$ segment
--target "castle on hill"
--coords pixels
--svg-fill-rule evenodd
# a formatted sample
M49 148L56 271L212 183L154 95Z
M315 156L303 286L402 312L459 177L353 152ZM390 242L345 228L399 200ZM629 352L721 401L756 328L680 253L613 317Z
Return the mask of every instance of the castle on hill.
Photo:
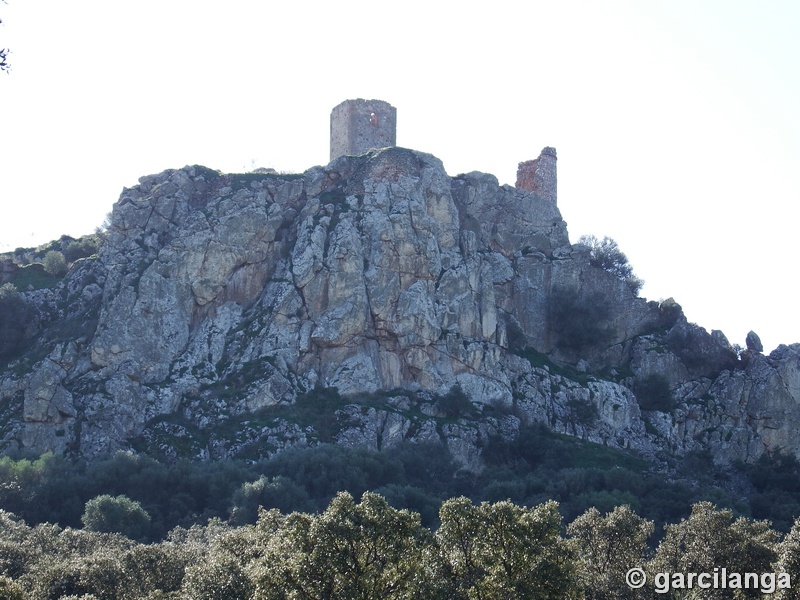
M396 146L397 109L383 100L366 100L358 98L346 100L332 109L330 124L330 161L342 156L362 154L370 150ZM557 205L557 192L556 149L552 147L545 147L537 159L519 162L515 187L535 194Z

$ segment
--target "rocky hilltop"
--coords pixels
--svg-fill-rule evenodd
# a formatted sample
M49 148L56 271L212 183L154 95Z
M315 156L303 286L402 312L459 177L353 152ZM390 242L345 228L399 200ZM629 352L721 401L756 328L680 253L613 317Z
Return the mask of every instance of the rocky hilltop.
M778 449L800 454L800 345L784 346L764 357L754 335L745 351L733 348L719 331L710 333L686 321L676 302L646 302L627 278L603 268L587 245L571 244L557 204L531 191L498 185L497 178L480 172L450 177L435 156L404 149L392 148L338 159L294 176L271 172L225 175L197 165L142 178L115 203L105 241L97 255L78 261L55 288L23 292L30 340L0 370L0 443L6 451L20 448L93 457L128 447L167 458L186 456L202 460L229 457L260 458L290 446L332 442L383 449L414 440L441 442L468 468L480 469L482 448L492 436L515 437L522 424L539 422L556 431L614 447L635 449L653 457L710 449L717 461L748 460Z

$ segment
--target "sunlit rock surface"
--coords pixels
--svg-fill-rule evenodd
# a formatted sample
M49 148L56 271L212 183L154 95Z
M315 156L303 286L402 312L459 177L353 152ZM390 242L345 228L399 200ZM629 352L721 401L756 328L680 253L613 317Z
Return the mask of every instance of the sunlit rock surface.
M638 299L628 282L591 264L588 247L570 244L557 204L532 192L498 184L494 176L476 172L450 178L436 157L395 147L354 157L344 157L294 176L267 172L227 175L195 166L144 177L115 203L106 242L99 255L75 266L57 289L24 293L48 332L0 372L3 447L92 456L130 447L168 458L263 457L290 446L329 442L383 449L414 441L444 443L465 467L479 470L481 450L492 436L514 437L522 423L542 422L555 431L606 445L643 451L648 456L710 448L719 461L748 460L777 449L800 453L800 346L783 346L766 358L755 336L738 355L723 336L686 322L678 305Z

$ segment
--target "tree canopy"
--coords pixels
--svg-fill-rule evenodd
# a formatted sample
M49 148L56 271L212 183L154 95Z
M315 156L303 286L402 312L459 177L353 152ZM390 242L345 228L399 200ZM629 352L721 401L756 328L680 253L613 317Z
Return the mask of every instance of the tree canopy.
M382 496L366 491L358 502L348 493L337 494L321 514L260 509L257 522L237 527L213 517L204 525L173 529L164 541L147 544L135 542L123 535L44 524L31 527L10 513L0 510L0 597L17 600L73 598L180 599L232 599L281 600L308 598L355 600L423 598L438 600L583 599L610 600L660 597L658 574L710 572L780 574L777 598L798 598L785 584L798 576L800 519L784 539L765 522L738 517L707 502L695 503L689 518L667 526L664 538L653 548L653 523L638 516L628 505L603 513L592 507L563 529L557 503L549 501L528 508L508 501L474 503L464 496L445 501L440 510L440 526L433 531L421 525L418 513L392 507ZM760 589L702 589L702 596L677 590L671 597L734 598L761 597ZM630 588L625 574L636 567L648 576L644 588ZM112 497L121 506L130 502Z
M620 249L616 241L606 235L602 240L592 235L582 235L577 242L590 248L590 261L591 265L609 272L626 282L633 292L637 295L645 282L635 275L627 257Z

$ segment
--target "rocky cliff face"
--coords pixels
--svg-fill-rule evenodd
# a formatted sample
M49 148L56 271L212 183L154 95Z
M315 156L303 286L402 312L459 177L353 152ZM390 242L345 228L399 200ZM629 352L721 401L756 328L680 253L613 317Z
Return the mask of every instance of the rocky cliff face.
M78 262L58 288L25 293L45 332L0 374L0 431L3 446L95 456L129 446L168 457L264 457L288 446L326 441L383 448L411 441L440 440L468 467L480 468L480 449L492 435L514 436L521 423L544 422L554 430L612 446L678 454L710 447L720 460L749 459L779 448L799 453L800 345L782 347L767 358L751 348L739 358L723 336L687 323L676 303L650 303L636 296L627 282L592 264L588 247L571 244L556 204L477 172L450 178L434 156L393 148L356 157L344 157L300 175L257 174L225 175L197 166L144 177L115 203L107 240L98 256Z

